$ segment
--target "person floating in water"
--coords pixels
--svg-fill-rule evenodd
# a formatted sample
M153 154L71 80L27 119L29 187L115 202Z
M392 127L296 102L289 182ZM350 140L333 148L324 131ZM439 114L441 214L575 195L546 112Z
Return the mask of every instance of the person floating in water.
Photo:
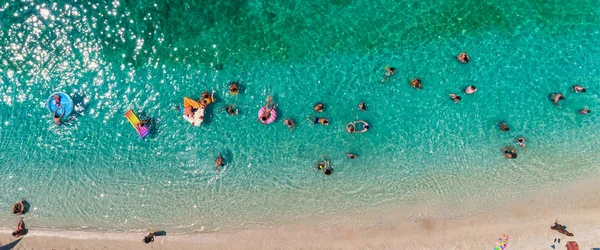
M586 89L583 87L579 85L574 85L572 88L573 91L577 93L581 92L584 93L586 92Z
M505 122L500 122L498 125L500 130L505 132L510 130L510 129Z
M202 108L206 108L206 106L215 101L214 100L213 96L210 93L209 91L206 91L201 94L201 98L198 101L202 107Z
M237 95L239 93L239 89L238 82L234 81L235 82L231 82L229 88L230 94L235 95Z
M320 103L318 103L314 106L313 110L314 108L314 111L319 112L323 112L324 108L324 104Z
M317 117L312 117L312 116L307 119L312 122L314 123L312 124L316 124L327 125L325 126L329 125L329 120L327 118Z
M410 81L410 86L419 89L417 90L421 90L422 88L422 83L421 79L417 78L415 78Z
M449 94L450 97L452 101L453 101L457 104L462 98L459 96L455 94Z
M220 152L215 160L216 165L216 169L219 173L220 170L219 167L223 167L225 164L223 163L223 159L221 154Z
M560 93L554 93L550 95L551 99L555 105L559 105L559 101L565 100L565 97Z
M476 86L471 85L465 88L465 93L468 94L472 94L476 92L477 90Z
M60 106L54 111L53 117L54 123L57 125L61 125L62 123L62 119L66 111L64 107ZM61 110L62 110L61 114L59 115L58 116L58 111Z
M267 97L267 102L265 106L265 112L256 120L261 120L265 125L267 121L269 119L271 115L271 111L274 110L274 105L275 105L272 100L272 97L270 96Z
M366 111L366 104L364 102L360 102L358 106L358 109L361 111Z
M505 157L508 158L513 159L517 158L517 151L514 147L508 146L504 146L502 150Z
M355 159L359 157L358 156L352 153L347 153L347 157L351 159Z
M393 67L389 67L386 65L384 69L386 71L382 79L382 83L386 81L389 81L392 75L394 75L396 73L396 69Z
M143 238L143 242L146 244L148 244L152 242L154 242L155 231L148 234L148 235Z
M579 114L582 114L583 115L591 113L591 110L587 109L589 108L585 108L580 110L579 109Z
M560 233L564 234L568 236L574 236L574 234L567 231L566 229L567 227L563 225L559 224L558 225L557 219L554 224L551 227L552 230L555 230L559 232Z
M136 129L138 129L138 130L142 128L142 127L146 127L146 125L150 120L151 119L148 119L140 121L137 125L136 123Z
M25 202L26 201L22 200L13 205L13 214L18 215L24 214L26 209Z
M347 132L352 133L363 133L369 130L369 128L370 128L368 123L362 120L358 120L360 121L351 122L346 125L346 128ZM360 130L357 129L357 124L362 124L362 129Z
M295 125L294 121L290 118L286 118L288 119L284 119L284 124L288 126L290 129L291 132L294 129Z
M517 144L518 145L523 148L525 148L526 139L523 137L519 137L515 139L515 141Z
M470 61L470 57L468 56L466 52L461 52L456 56L458 57L456 57L458 61L464 64L468 63Z
M59 95L55 95L53 96L54 98L54 104L58 107L60 107L61 97Z
M25 226L22 216L19 221L15 231L12 232L12 236L17 237L19 237L25 234Z
M238 110L239 109L235 108L234 104L230 104L226 107L221 109L221 110L225 110L228 114L235 116L238 114Z
M324 157L322 161L317 164L317 168L320 170L323 170L323 173L326 175L331 175L333 172L333 168L329 164L329 160L326 160Z
M350 122L346 125L346 129L348 133L353 133L357 130L356 129L354 122Z

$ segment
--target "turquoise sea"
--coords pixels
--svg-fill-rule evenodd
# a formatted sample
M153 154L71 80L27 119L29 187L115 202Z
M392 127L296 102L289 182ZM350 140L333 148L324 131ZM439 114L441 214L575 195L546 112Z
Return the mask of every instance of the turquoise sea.
M215 231L262 227L325 215L382 211L400 206L426 206L430 203L450 207L465 205L465 212L487 210L542 188L570 182L598 173L599 147L600 29L600 2L596 0L515 0L372 1L364 0L279 1L255 0L206 1L202 0L90 1L6 0L0 4L0 199L2 226L11 227L17 222L8 209L22 197L33 205L25 218L30 228L138 231L153 228L176 232ZM182 104L183 97L197 98L205 90L214 91L217 102L208 109L205 122L199 127L192 127L171 107ZM76 110L63 127L54 125L45 105L48 96L59 90L72 96ZM143 118L150 118L152 135L142 141L122 114L132 108ZM278 120L268 126L256 122L256 113L270 94L277 104ZM527 137L527 151L520 149L518 159L504 159L500 148L513 144L516 136ZM322 116L332 119L330 126L316 126L307 121L317 101L327 105ZM359 119L367 120L373 129L363 134L346 134L345 123ZM455 104L447 97L469 85L477 86L478 92ZM323 157L330 159L334 174L327 177L313 166ZM395 67L398 73L382 85L381 80L386 64ZM562 92L567 99L556 107L547 98L551 92ZM222 152L227 166L220 174L215 171L214 157ZM241 114L234 117L218 110L230 103L238 106ZM239 80L242 90L238 96L228 94L229 82ZM454 57L463 50L469 53L472 62L461 64ZM421 92L407 84L414 76L423 79ZM569 89L576 83L586 87L588 92L576 94ZM298 123L291 133L282 120L289 117ZM503 119L512 129L501 133L495 124ZM583 116L576 111L587 106L593 113ZM369 106L366 112L356 110L361 100ZM346 152L358 154L358 160L347 159ZM461 211L447 211L447 216L459 216Z

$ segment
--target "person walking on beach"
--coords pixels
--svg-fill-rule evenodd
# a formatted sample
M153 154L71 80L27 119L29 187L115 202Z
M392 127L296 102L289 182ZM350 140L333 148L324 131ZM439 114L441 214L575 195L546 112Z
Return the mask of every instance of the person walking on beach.
M394 75L396 73L396 69L393 67L388 67L388 65L386 65L384 69L385 71L385 73L382 79L382 83L386 81L389 81L392 75Z
M15 231L12 232L12 236L17 237L19 237L25 234L25 226L22 216L19 221Z
M143 242L146 244L148 244L152 242L154 242L155 231L148 234L148 235L143 238Z
M468 56L466 52L461 52L456 56L458 57L456 57L458 61L464 64L468 63L470 61L470 57Z
M219 167L223 167L224 166L223 159L221 153L219 153L217 158L215 160L216 165L216 169L219 173L220 170Z

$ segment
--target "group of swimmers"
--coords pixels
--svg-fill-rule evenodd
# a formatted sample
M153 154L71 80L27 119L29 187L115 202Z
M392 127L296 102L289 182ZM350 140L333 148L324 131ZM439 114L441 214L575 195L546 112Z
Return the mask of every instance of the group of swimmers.
M515 147L510 146L506 146L502 148L504 156L512 159L517 158L517 151ZM388 81L396 72L396 68L386 66L384 75L382 79L382 83ZM550 99L555 105L559 105L559 101L566 100L562 93L555 93L550 94ZM466 52L461 52L455 57L458 61L464 64L469 63L470 58ZM420 78L414 78L409 83L410 86L419 90L423 89L422 82ZM476 86L471 85L464 88L464 93L469 95L475 93L477 90ZM515 143L524 149L526 140L523 136L515 138ZM576 93L585 93L586 89L579 85L575 85L570 89ZM346 126L347 132L363 132L361 131L356 131L355 123L350 123ZM450 99L457 104L462 98L456 94L452 93L449 95ZM500 131L509 131L510 129L505 122L501 122L498 124ZM583 115L588 114L592 111L586 107L577 111L578 113ZM368 123L366 127L368 130Z

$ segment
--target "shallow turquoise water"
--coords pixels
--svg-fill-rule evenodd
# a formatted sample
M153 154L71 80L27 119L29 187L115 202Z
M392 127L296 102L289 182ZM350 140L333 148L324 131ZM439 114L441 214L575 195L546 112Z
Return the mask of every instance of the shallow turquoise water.
M490 209L496 201L513 199L540 188L597 173L598 107L600 6L598 1L486 1L392 1L382 2L342 0L338 1L157 1L91 3L76 1L51 2L11 1L0 6L0 111L1 207L8 208L22 196L33 204L27 223L38 227L117 230L156 228L179 232L219 230L266 225L327 214L406 204L422 204L441 200L452 205L479 198L469 209ZM171 108L186 96L197 97L203 90L214 90L217 100L202 127L191 127ZM76 113L66 126L55 127L43 104L54 91L65 91L76 101ZM279 117L295 118L298 127L291 133L281 120L266 126L256 122L256 113L268 94L274 95ZM152 135L141 141L123 115L130 107L151 120ZM528 149L515 160L506 160L499 152L517 136L528 138ZM324 102L331 126L315 126L306 121L316 102ZM346 134L344 124L362 118L373 126L367 134ZM322 155L331 159L335 174L328 177L312 168ZM473 84L480 90L454 105L447 96ZM380 84L384 65L395 66L399 71L388 83ZM224 154L228 168L221 174L214 170L214 158L219 151ZM558 108L548 101L548 93L565 92L566 99ZM233 102L242 110L235 118L217 110ZM240 81L243 93L231 97L226 90L230 81ZM455 61L454 55L466 50L473 60L466 66ZM407 82L415 76L423 79L423 91L410 88ZM568 90L574 83L588 87L587 94L576 94ZM512 129L503 134L494 125L503 119ZM13 215L0 213L2 224L12 225ZM368 112L357 111L359 101L367 102ZM576 112L586 106L593 112L585 117ZM346 151L360 155L356 161L345 158Z

